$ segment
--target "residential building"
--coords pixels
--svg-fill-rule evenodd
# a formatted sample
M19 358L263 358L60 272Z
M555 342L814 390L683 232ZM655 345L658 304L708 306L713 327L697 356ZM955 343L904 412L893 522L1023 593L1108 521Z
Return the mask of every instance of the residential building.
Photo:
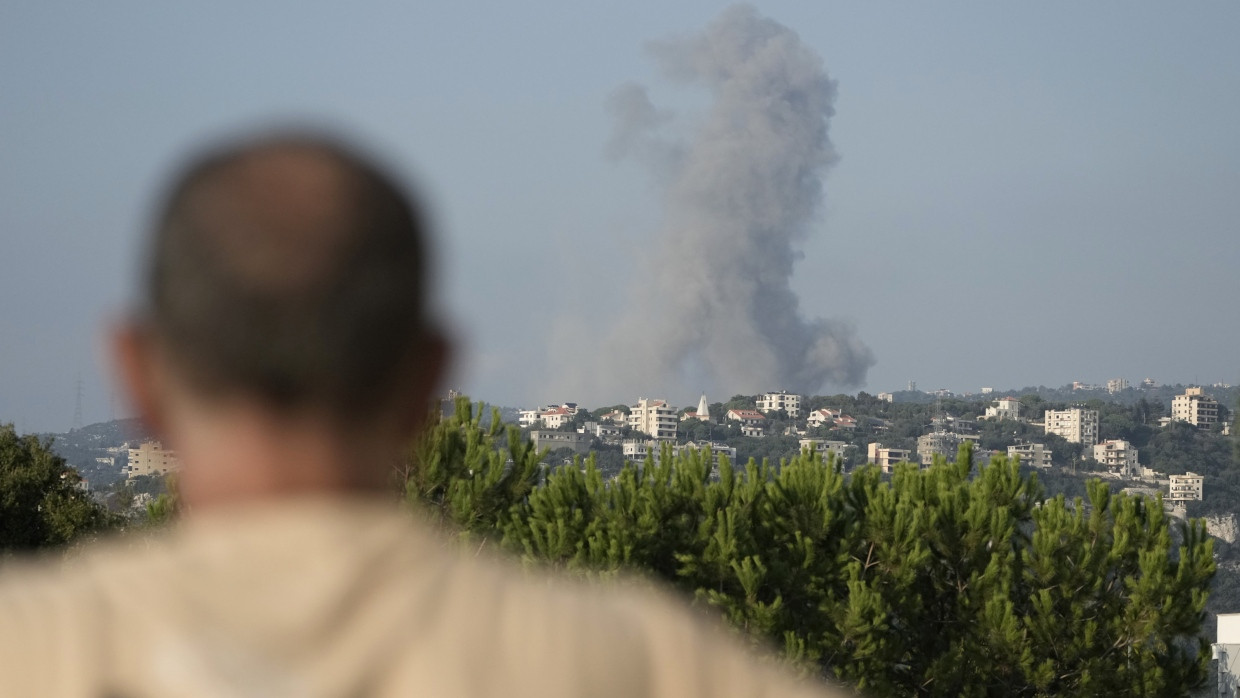
M1135 477L1140 477L1140 468L1138 464L1138 450L1125 440L1119 439L1115 440L1108 440L1093 447L1092 455L1094 460L1111 470L1115 470L1126 476Z
M519 413L518 423L521 428L530 428L536 425L539 418L539 413L545 408L537 408L539 409L524 410L520 410Z
M810 428L817 428L828 427L849 430L857 428L857 420L853 417L842 413L842 411L828 408L823 408L811 412L807 418L807 426Z
M808 449L812 451L823 455L824 459L830 454L834 454L837 462L843 459L845 450L849 445L843 441L814 438L804 438L799 440L799 446L802 451Z
M628 425L628 414L621 410L612 410L602 415L599 420L603 422L611 422L623 426Z
M935 431L919 436L917 443L917 452L919 460L922 466L930 466L933 462L934 456L938 455L949 461L955 461L960 445L967 441L975 441L976 437L945 431Z
M1169 480L1169 491L1168 502L1174 502L1199 501L1203 499L1203 476L1189 472L1183 475L1170 475Z
M587 421L578 430L579 433L584 433L602 439L607 439L619 436L622 430L621 427L613 423L606 423L591 421Z
M1107 381L1106 386L1108 393L1113 394L1120 392L1128 388L1128 382L1123 378L1115 378Z
M1202 387L1189 387L1184 394L1175 396L1172 401L1171 421L1184 421L1200 428L1207 428L1217 424L1219 407L1218 402L1210 396L1206 395Z
M663 400L653 400L645 398L639 398L639 402L631 407L628 424L634 430L648 435L656 439L674 439L676 435L676 428L677 422L676 411Z
M531 430L530 435L534 449L543 449L556 450L562 448L572 449L574 453L585 454L589 452L594 436L590 434L571 431L537 430Z
M1014 397L1008 396L996 400L993 405L986 408L983 419L994 420L1009 420L1018 421L1019 419L1021 405L1019 399Z
M812 428L816 428L833 423L834 419L841 412L825 408L811 411L807 418L807 425Z
M622 443L622 456L629 460L644 460L648 455L653 453L656 458L660 458L664 445L669 446L673 455L678 455L687 450L693 450L702 451L709 448L712 454L712 458L717 465L721 457L726 456L734 463L737 455L736 449L723 443L713 442L688 442L684 444L650 439L625 439Z
M799 418L801 413L802 396L794 394L789 394L785 391L781 391L762 394L757 400L757 410L764 412L775 412L783 409L789 417L795 419Z
M1071 442L1091 446L1097 443L1099 418L1098 411L1079 408L1071 408L1066 410L1046 410L1044 417L1044 433L1058 435Z
M897 463L910 461L912 453L909 449L886 448L877 442L870 442L867 447L867 463L878 465L883 473L891 473Z
M1009 457L1019 457L1021 463L1035 468L1046 469L1050 468L1052 464L1052 454L1050 449L1046 448L1044 444L1038 443L1020 443L1007 447Z
M729 421L739 421L742 425L757 426L765 424L766 420L765 416L760 412L756 410L740 409L730 409L725 415L725 419Z
M1217 661L1217 695L1221 698L1240 698L1240 613L1219 613L1217 617L1216 641L1212 646L1212 658Z
M959 418L952 415L946 415L931 418L931 430L952 432L963 435L974 435L978 433L978 425L976 421L968 419Z
M125 469L127 479L148 475L165 475L179 470L180 464L174 452L163 448L160 442L152 440L142 442L137 448L128 448L128 463Z
M857 426L857 421L855 418L848 415L841 415L834 420L834 422L831 427L835 429L854 430Z
M658 442L648 439L640 439L632 438L622 440L622 454L625 459L632 460L644 460L651 449Z
M542 427L549 429L558 429L574 417L578 410L577 403L570 402L557 406L543 406L533 410L519 410L518 425L524 428L533 428L541 422Z
M877 399L891 403L894 401L894 394L890 392L881 392L877 395Z
M538 414L538 419L546 429L555 430L560 428L567 423L571 422L576 413L575 409L571 410L564 406L546 409Z
M711 452L714 463L718 465L721 458L725 456L735 465L737 454L737 449L720 442L707 442L709 441L695 442L691 441L684 444L676 444L673 448L673 452L678 455L687 450L692 450L703 451L709 448Z

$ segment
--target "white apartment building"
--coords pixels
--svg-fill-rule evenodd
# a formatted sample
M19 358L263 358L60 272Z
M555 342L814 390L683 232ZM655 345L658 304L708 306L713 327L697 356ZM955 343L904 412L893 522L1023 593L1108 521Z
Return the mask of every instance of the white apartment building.
M682 444L662 442L652 439L625 439L622 443L622 454L625 459L632 460L644 460L649 454L653 454L656 458L661 458L662 448L665 444L670 445L672 453L675 457L687 450L703 451L710 448L713 460L717 465L720 458L726 456L734 463L737 456L737 450L723 443L707 442L690 442Z
M1002 420L1006 419L1015 421L1019 420L1020 410L1021 405L1017 398L1009 396L996 400L993 405L986 408L983 418L990 420Z
M1203 500L1203 476L1189 472L1183 475L1171 475L1169 479L1169 492L1168 501L1173 502L1199 501Z
M765 416L760 412L756 410L740 409L730 409L725 415L726 421L739 421L742 425L759 426L765 424L766 420Z
M829 454L834 454L837 459L842 458L845 450L848 446L847 442L835 440L829 440L817 438L804 438L799 440L799 446L802 451L808 449L812 451L823 455L824 459Z
M896 463L909 462L913 452L907 449L886 448L877 442L870 442L867 447L867 463L878 465L883 473L891 474Z
M667 404L665 400L653 400L645 398L639 398L639 402L631 407L628 424L633 430L646 434L656 439L674 439L676 435L677 420L676 411Z
M1113 394L1123 391L1129 387L1128 382L1123 378L1115 378L1107 381L1106 386L1108 393Z
M1218 402L1204 393L1203 388L1199 387L1190 387L1184 394L1175 396L1172 402L1171 421L1184 421L1200 428L1210 427L1218 422Z
M762 412L775 412L783 409L790 418L796 419L801 415L802 396L783 391L762 394L757 400L757 409Z
M1217 617L1216 643L1212 644L1212 658L1217 661L1217 695L1221 698L1237 698L1240 694L1240 613L1220 614Z
M1140 477L1140 468L1138 464L1138 450L1125 440L1117 439L1094 445L1092 454L1094 460L1110 469L1119 471L1123 474L1132 477Z
M1033 467L1044 469L1050 468L1052 464L1052 451L1040 443L1022 443L1009 446L1007 450L1009 457L1019 457L1021 463Z
M179 470L180 464L176 457L174 452L164 449L159 441L148 440L141 443L139 448L128 448L128 464L125 470L128 479L146 475L164 475Z
M1073 443L1079 443L1089 447L1097 443L1098 437L1099 413L1095 410L1090 410L1079 408L1071 408L1066 410L1046 410L1044 420L1044 433L1058 435Z
M844 416L841 410L835 410L828 408L821 408L810 413L807 419L807 425L812 428L816 428L832 424L838 419Z

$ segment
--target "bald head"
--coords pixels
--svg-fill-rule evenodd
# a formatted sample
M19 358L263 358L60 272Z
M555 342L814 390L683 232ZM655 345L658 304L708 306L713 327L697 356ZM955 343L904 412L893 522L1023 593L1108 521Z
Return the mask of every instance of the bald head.
M247 392L278 408L323 407L341 415L362 418L389 403L404 374L416 368L419 350L427 336L423 228L418 212L388 177L360 156L329 140L279 136L212 151L192 165L174 186L154 231L148 287L149 322L156 336L167 346L179 371L201 392Z

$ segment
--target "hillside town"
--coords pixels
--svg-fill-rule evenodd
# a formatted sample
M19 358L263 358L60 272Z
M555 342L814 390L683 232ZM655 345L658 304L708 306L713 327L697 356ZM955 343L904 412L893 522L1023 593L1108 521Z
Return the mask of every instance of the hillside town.
M889 475L902 462L925 468L938 459L953 460L962 445L970 444L975 459L987 460L996 455L1007 455L1040 472L1095 477L1114 482L1118 489L1152 496L1160 493L1170 513L1185 517L1188 503L1207 499L1206 475L1190 470L1176 472L1178 465L1141 451L1158 431L1186 427L1226 438L1233 429L1229 411L1203 386L1185 386L1164 405L1155 399L1139 397L1135 409L1144 410L1139 425L1129 416L1116 419L1116 403L1084 398L1080 403L1059 405L1032 395L997 395L989 389L965 399L940 390L919 410L897 410L897 393L882 393L868 400L845 396L811 397L778 390L712 404L704 394L695 405L678 408L661 398L639 397L635 402L590 410L573 401L517 410L516 421L538 448L560 455L559 462L567 462L574 455L618 453L624 460L641 460L668 447L674 454L686 449L710 450L714 457L742 463L750 457L780 459L808 449L821 454L846 471L870 463ZM1150 378L1134 389L1122 378L1099 385L1073 383L1069 390L1082 396L1103 391L1110 396L1153 391L1157 386ZM1220 384L1216 388L1230 392L1231 386Z

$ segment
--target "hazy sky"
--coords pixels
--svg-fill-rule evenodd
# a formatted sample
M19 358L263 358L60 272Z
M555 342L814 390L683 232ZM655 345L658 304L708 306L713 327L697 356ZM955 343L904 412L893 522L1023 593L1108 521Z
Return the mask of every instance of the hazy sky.
M641 81L657 101L693 112L704 96L663 79L644 45L701 31L726 5L712 2L622 2L428 3L218 2L3 3L0 7L0 416L24 430L64 430L72 424L79 375L86 424L125 413L113 400L99 341L107 317L121 311L132 290L139 236L158 185L189 146L234 128L293 117L341 127L378 149L431 195L439 225L442 302L462 349L452 385L499 404L632 402L639 394L559 395L552 389L562 362L598 353L660 228L663 211L657 186L640 167L603 156L612 129L607 97L628 81ZM875 355L864 390L946 387L957 391L1151 376L1162 382L1239 382L1240 228L1240 4L1233 2L846 3L754 2L759 12L789 27L820 57L838 89L829 134L840 159L825 177L825 201L792 279L805 317L848 320ZM674 404L696 403L696 395L675 395Z

